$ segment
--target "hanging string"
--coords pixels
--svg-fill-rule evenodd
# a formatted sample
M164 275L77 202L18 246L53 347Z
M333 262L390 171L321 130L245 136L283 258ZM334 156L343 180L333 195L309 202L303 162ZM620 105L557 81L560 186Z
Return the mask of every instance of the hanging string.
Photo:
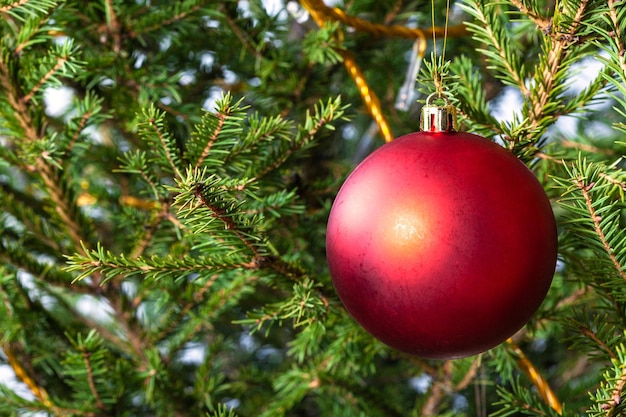
M445 21L443 32L443 41L441 57L437 59L437 41L435 29L436 27L435 4L435 0L431 0L431 18L433 42L433 60L434 58L433 67L433 81L439 97L440 97L444 94L443 83L444 73L445 57L447 46L450 7L450 0L447 0L446 4Z
M449 26L450 4L450 0L447 0L446 7L445 21L444 28L444 33L442 57L442 66L445 61L445 58L447 47L448 32Z

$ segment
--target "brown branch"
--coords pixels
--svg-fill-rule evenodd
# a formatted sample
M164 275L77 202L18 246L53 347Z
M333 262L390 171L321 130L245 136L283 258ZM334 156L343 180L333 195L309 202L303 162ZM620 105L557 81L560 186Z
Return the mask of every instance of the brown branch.
M459 391L465 389L475 378L477 373L481 366L482 362L482 355L477 355L472 363L472 364L466 374L461 381L456 384L453 391Z
M610 155L615 155L615 151L611 149L603 149L592 145L586 144L564 139L560 142L564 148L578 149L587 152L591 153L602 154L612 156Z
M617 359L617 356L608 345L601 340L592 330L586 327L580 326L580 330L583 335L590 339L596 344L605 352L609 355L611 359Z
M526 79L519 77L519 75L510 64L505 49L501 45L491 27L488 23L487 18L481 11L480 18L481 23L485 28L485 30L489 37L491 45L495 48L506 70L511 76L519 89L521 94L525 97L530 97L530 92L526 85Z
M573 22L569 29L569 33L565 34L557 33L558 36L551 36L552 42L551 47L547 54L546 64L542 72L535 73L536 89L531 96L533 105L529 108L529 114L530 124L527 130L532 131L538 127L543 117L544 109L550 99L550 95L553 89L556 76L564 59L569 53L568 47L575 39L575 33L581 23L581 20L588 4L588 0L582 0L573 19ZM550 34L545 35L550 37Z
M0 7L0 13L6 13L13 9L14 9L23 5L29 2L29 0L19 0L13 3Z
M59 58L56 66L43 77L30 93L18 99L19 93L11 80L6 64L2 61L0 56L0 82L5 89L9 103L14 111L13 115L18 121L24 132L24 139L30 142L34 142L40 139L40 136L36 130L27 105L32 97L45 81L54 74L59 67L63 65L66 60L65 58ZM80 228L75 220L76 207L71 207L59 185L58 180L54 168L47 163L42 155L36 162L34 169L40 174L57 213L62 220L72 241L78 250L82 252L82 247L81 243L85 240L80 236Z
M195 293L192 300L184 303L179 313L177 314L178 318L177 320L171 320L167 328L160 332L155 338L155 340L160 341L164 339L174 331L191 310L199 305L204 298L204 296L220 276L219 274L215 274L208 278L205 284Z
M113 39L113 50L117 55L121 50L121 27L117 18L112 0L105 0L105 4L107 19L107 30Z
M257 269L259 265L259 261L264 257L259 251L258 247L254 244L252 240L245 236L245 234L240 231L237 225L227 213L221 208L213 204L204 197L203 192L204 185L200 183L196 187L194 194L202 204L212 212L215 217L223 223L226 230L230 230L250 251L252 255L251 262L247 263L248 269Z
M55 211L59 216L72 242L76 248L81 254L85 255L82 242L86 241L81 234L81 229L76 220L77 207L73 206L67 199L62 189L60 188L58 179L53 167L52 167L42 158L38 158L36 165L36 169L40 174L48 193Z
M32 98L51 77L60 69L64 66L68 59L67 57L59 57L54 67L49 70L37 83L31 90L29 93L19 99L24 103L28 103Z
M151 127L153 128L158 137L162 147L165 152L166 157L174 172L177 177L182 178L182 176L176 165L167 145L165 138L159 127L156 123L156 119L150 118L149 122Z
M119 284L114 287L115 292L110 290L108 297L117 319L122 328L135 355L139 359L140 363L138 369L142 371L145 371L150 368L149 361L146 355L146 349L140 335L142 331L132 324L132 318L129 312L125 310L124 306L122 304L121 290L119 288Z
M626 49L622 41L622 36L620 28L620 22L618 18L618 14L616 8L617 0L609 0L607 1L609 8L609 15L613 24L613 36L615 40L618 49L619 63L622 70L622 78L626 80Z
M155 234L158 227L160 225L169 209L169 205L164 204L161 209L159 214L152 220L146 229L144 234L138 243L130 254L130 258L133 259L140 257L144 253Z
M91 112L86 112L82 117L74 134L72 137L64 155L64 160L69 156L78 140L80 134L83 130L92 114Z
M219 112L215 115L219 118L218 124L213 133L209 139L201 155L196 163L195 168L198 169L202 164L206 158L209 154L212 147L221 132L225 122L227 116L223 112Z
M194 12L198 11L202 6L202 4L198 4L190 9L189 11L185 11L175 15L170 18L165 20L161 22L145 28L140 33L132 30L129 34L130 37L133 38L145 33L149 32L174 23L179 21L183 19Z
M96 407L102 410L106 409L106 408L95 385L93 370L91 365L91 361L90 359L91 353L83 350L83 360L86 368L87 374L87 379L90 390L96 402Z
M600 408L606 412L608 417L612 417L623 414L617 414L618 410L617 409L622 403L622 398L624 391L626 387L626 370L624 367L620 367L622 373L617 383L615 388L612 393L611 398L607 403L603 404Z
M441 374L434 380L429 397L423 406L421 410L420 416L427 417L435 416L439 414L439 408L445 397L445 395L451 388L452 372L453 362L450 360L446 360L441 367Z
M616 179L605 173L602 172L598 174L601 177L611 184L619 186L621 188L626 190L626 182L623 182Z
M535 23L540 30L545 33L549 32L549 28L551 27L551 23L550 19L546 19L535 12L531 10L520 0L511 0L511 2L514 6L518 8L520 12L526 16Z
M17 86L19 84L13 81L6 63L2 60L2 56L0 54L0 83L6 93L9 105L14 109L13 117L16 118L20 126L24 131L24 140L33 141L39 139L39 135L34 127L34 125L25 102L19 99L20 93Z
M593 205L593 201L589 192L592 187L593 189L593 184L586 185L581 179L577 183L578 188L580 189L585 201L586 206L592 221L595 232L603 246L603 247L621 278L626 281L626 271L620 264L601 227L601 216L597 215L596 211Z
M249 34L241 29L232 18L228 16L224 7L219 7L224 14L223 18L226 22L229 27L242 44L252 55L258 59L264 59L263 53L256 48Z

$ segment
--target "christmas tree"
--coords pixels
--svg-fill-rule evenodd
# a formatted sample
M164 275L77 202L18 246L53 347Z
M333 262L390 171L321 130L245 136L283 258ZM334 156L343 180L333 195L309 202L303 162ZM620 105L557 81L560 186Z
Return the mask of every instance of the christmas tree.
M622 159L626 144L626 2L617 0L391 1L246 1L0 0L0 362L0 416L487 416L619 416L626 410L626 176ZM559 256L551 288L539 309L520 331L494 349L461 359L427 360L392 349L371 336L346 312L333 287L325 255L326 221L340 186L358 162L392 138L418 130L419 109L432 92L438 92L457 108L460 129L484 136L508 149L532 169L550 199L558 227Z

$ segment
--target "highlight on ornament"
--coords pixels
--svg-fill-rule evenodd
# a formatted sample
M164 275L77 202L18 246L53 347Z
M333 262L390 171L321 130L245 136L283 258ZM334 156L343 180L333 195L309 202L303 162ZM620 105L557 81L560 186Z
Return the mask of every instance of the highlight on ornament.
M539 308L551 284L557 257L557 238L556 225L550 202L542 186L530 169L508 150L481 136L456 130L456 109L442 96L433 93L422 110L421 131L405 135L383 145L366 158L349 176L341 188L333 204L327 225L326 248L330 273L338 295L349 313L365 330L390 347L422 358L441 359L457 358L479 354L503 342L519 330Z

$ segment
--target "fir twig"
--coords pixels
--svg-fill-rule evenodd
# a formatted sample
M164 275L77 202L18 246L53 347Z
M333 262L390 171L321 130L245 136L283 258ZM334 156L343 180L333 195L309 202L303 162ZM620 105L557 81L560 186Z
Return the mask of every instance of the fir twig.
M157 208L156 213L153 214L153 219L146 228L142 236L131 252L130 257L132 259L142 256L146 249L147 249L155 234L157 229L164 219L169 218L168 216L173 217L169 212L170 208L170 204L163 203Z
M56 213L58 214L70 237L75 247L81 251L83 247L82 242L88 240L82 234L82 229L76 221L78 209L75 203L68 201L66 193L59 187L59 180L54 168L49 165L41 158L36 163L37 170L40 174L48 192Z
M624 393L626 386L626 367L622 366L622 371L620 376L613 391L612 391L610 400L601 407L606 412L608 417L616 416L619 411L618 407L622 405Z
M25 101L19 99L20 95L15 83L12 78L8 67L8 63L3 60L5 54L0 54L0 83L5 92L9 105L13 108L14 112L13 115L17 120L24 133L24 139L31 141L37 140L40 137L35 128L35 125L28 112Z
M607 343L604 342L602 338L598 336L596 332L590 328L586 326L579 326L580 333L589 339L612 359L618 359L616 354Z
M239 229L239 225L233 220L230 214L226 212L223 208L216 205L212 202L205 198L203 191L205 186L200 182L196 187L194 194L198 199L214 216L214 217L223 222L225 229L230 231L248 248L252 255L251 261L247 264L243 264L241 265L247 268L256 269L262 256L262 255L254 241L251 239Z
M615 40L617 48L617 54L620 58L618 61L620 66L622 70L622 79L626 79L626 59L623 58L626 56L626 48L623 41L622 34L620 26L621 21L618 15L617 6L618 1L614 0L609 0L607 1L609 8L609 16L613 25L613 30L611 34Z
M519 9L519 11L525 15L535 23L540 30L544 33L548 33L550 30L552 24L550 20L541 16L535 11L530 9L526 6L522 0L511 0L512 4Z
M87 379L88 385L93 396L96 402L97 409L105 410L106 408L99 393L94 380L94 375L92 366L90 358L91 353L84 349L82 349L82 355L86 370L87 375Z
M206 158L209 154L213 145L217 139L221 132L224 125L227 115L224 113L228 113L229 107L228 105L223 111L217 111L216 115L218 119L217 125L213 131L211 136L207 142L202 152L195 165L195 169L199 169Z
M121 26L117 17L115 10L114 5L112 0L105 0L106 23L107 31L111 36L113 40L113 52L117 54L121 51Z
M30 1L31 0L18 0L16 2L2 6L0 6L0 13L6 13L21 6L22 6Z
M161 117L153 116L149 118L149 125L154 133L158 139L171 168L173 173L179 178L181 178L181 174L178 167L177 160L173 154L170 148L172 139L165 136L168 135L164 129L162 124L163 122Z
M40 79L32 88L28 93L20 98L20 101L25 104L30 102L34 96L47 82L49 80L68 62L68 57L62 56L57 58L57 60L53 67L45 74Z
M549 102L553 91L556 85L556 80L557 74L561 69L562 62L570 52L569 45L576 41L575 35L582 20L582 17L586 11L588 0L582 0L579 4L575 14L572 18L572 22L567 33L562 34L557 32L557 38L551 37L552 41L547 44L548 48L547 55L539 72L535 74L536 87L533 91L532 98L532 103L529 114L530 124L529 130L531 131L539 126L544 115L544 110ZM557 26L555 30L561 30Z
M594 230L609 258L615 267L616 271L620 275L622 279L626 280L626 269L620 264L615 255L615 252L609 243L605 234L601 226L601 222L602 218L596 213L591 196L590 191L593 188L594 184L587 184L581 179L576 183L584 198L586 206L593 223Z

